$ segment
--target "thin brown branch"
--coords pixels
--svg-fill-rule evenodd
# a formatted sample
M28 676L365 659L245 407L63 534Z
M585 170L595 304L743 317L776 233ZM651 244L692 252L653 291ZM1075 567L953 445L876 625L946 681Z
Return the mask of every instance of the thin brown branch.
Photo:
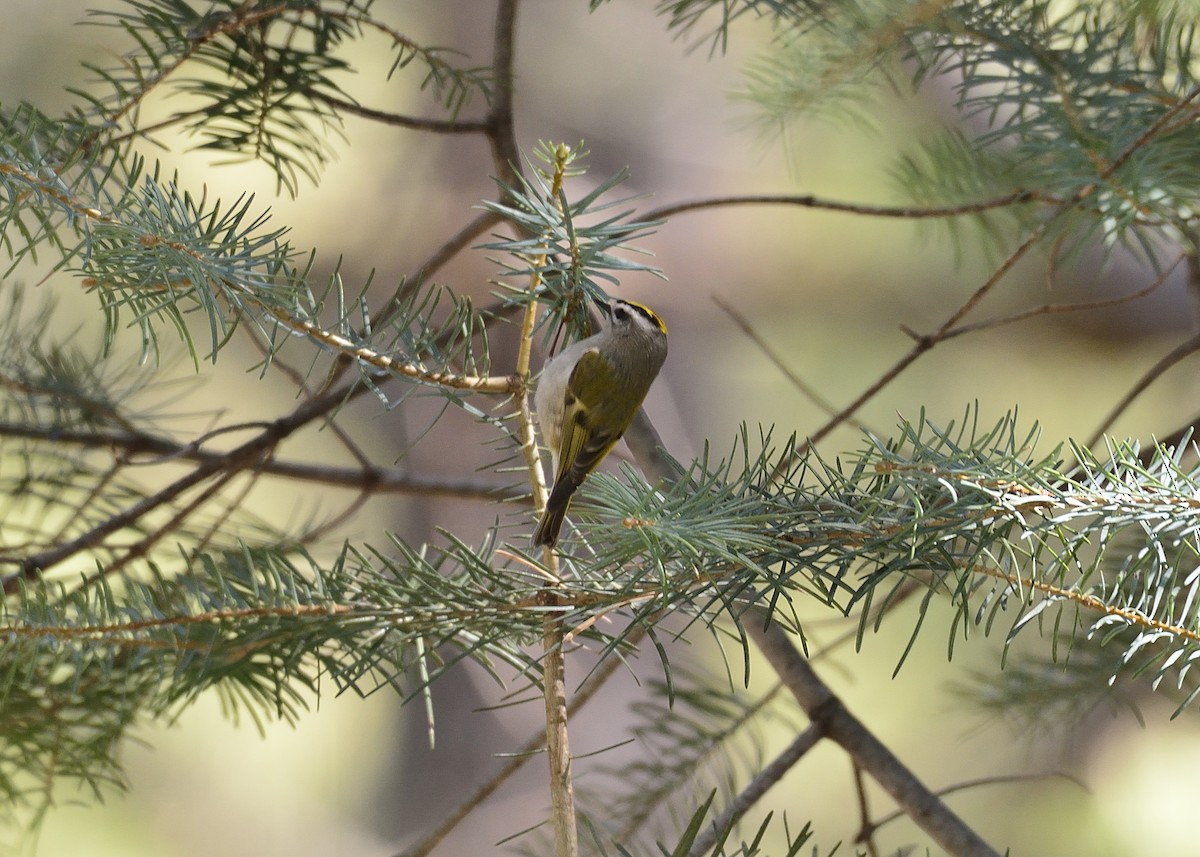
M320 90L307 90L306 95L331 107L376 122L416 130L445 134L461 134L480 133L486 130L488 126L484 120L448 120L408 116L367 107L352 101L340 98Z
M642 220L653 221L669 218L678 214L707 209L747 205L783 205L876 217L903 219L947 218L975 214L1019 204L1044 200L1036 192L1018 189L993 199L955 205L926 207L920 206L890 206L825 199L808 194L791 195L785 194L755 194L705 198L675 203L647 211Z
M1078 303L1044 304L1010 315L956 327L946 332L940 339L944 341L967 333L1004 326L1044 315L1083 312L1111 307L1133 302L1147 296L1161 287L1184 258L1185 254L1181 254L1148 285L1132 293L1112 298ZM921 335L906 327L901 328L913 339L920 339Z
M939 797L983 786L1038 781L1053 777L1064 779L1087 792L1087 785L1074 776L1063 772L1046 772L1048 773L1030 774L1000 775L978 778L954 784L937 791ZM881 817L869 825L872 832L892 822L906 817L902 811L896 810Z
M804 444L798 448L797 454L802 454L805 450L818 443L834 430L846 422L861 408L918 359L931 349L968 314L1037 243L1045 232L1046 224L1044 223L1032 231L1022 244L1017 247L973 294L950 315L933 333L918 337L913 347L852 401L815 431ZM781 462L780 468L787 466L791 462Z
M704 857L714 847L721 832L727 830L749 811L766 792L777 783L824 737L814 723L796 736L784 750L759 770L749 783L695 841L689 852L689 857Z
M72 540L25 557L19 561L19 570L2 578L6 595L14 592L21 582L35 579L44 572L66 560L101 545L108 537L134 524L152 511L171 503L177 498L220 473L233 473L254 465L268 457L278 444L304 426L336 407L344 399L340 392L306 402L296 408L290 415L268 423L267 428L248 441L216 459L201 463L189 473L155 493L110 516L101 523Z
M477 238L503 218L499 213L490 210L482 212L461 228L460 231L435 250L408 281L418 285L424 283L460 252L465 249ZM388 320L392 311L391 304L398 304L402 292L389 303L382 312L375 314L374 318Z
M208 115L211 111L211 105L185 111L179 111L161 120L144 126L133 128L118 134L114 134L106 139L104 144L106 148L113 149L132 139L142 139L149 140L150 135L198 116Z
M522 495L477 481L419 477L397 469L373 466L347 467L281 460L272 457L258 465L258 470L264 474L329 486L364 491L373 494L401 494L510 502L523 499ZM0 437L22 438L94 449L115 449L130 458L129 464L145 466L174 461L186 461L218 466L229 458L230 452L209 451L202 448L203 439L185 444L154 435L139 433L108 433L76 429L55 429L0 422ZM135 458L142 455L151 457L143 461Z
M496 179L505 184L515 187L521 171L519 148L516 141L514 104L515 86L515 29L518 0L499 0L495 19L493 43L493 64L495 87L491 107L486 120L486 133L489 139Z
M954 857L999 857L998 853L934 794L877 738L860 722L818 677L784 631L775 622L764 628L762 623L750 621L744 627L784 684L796 699L818 732L836 743L893 798L909 818Z
M717 305L761 351L768 359L788 380L798 391L828 415L832 416L837 412L837 408L790 368L786 364L784 360L759 333L741 311L721 297L713 295L713 300ZM851 421L853 425L862 428L861 424L856 421Z
M1181 343L1160 359L1137 380L1115 406L1108 413L1087 443L1089 448L1095 447L1102 439L1111 426L1150 385L1174 366L1192 354L1200 350L1200 333Z
M1170 368L1200 348L1200 324L1195 323L1200 317L1200 251L1198 247L1197 234L1188 235L1190 245L1181 257L1187 260L1187 285L1194 315L1192 337L1174 348L1139 378L1101 423L1088 443L1089 448L1095 446L1125 410L1156 380Z
M866 847L869 857L879 857L879 850L874 838L874 833L879 825L872 822L870 813L869 802L863 768L851 759L853 777L860 816L860 829L854 840L856 844L862 844ZM898 816L904 817L904 813L897 811Z

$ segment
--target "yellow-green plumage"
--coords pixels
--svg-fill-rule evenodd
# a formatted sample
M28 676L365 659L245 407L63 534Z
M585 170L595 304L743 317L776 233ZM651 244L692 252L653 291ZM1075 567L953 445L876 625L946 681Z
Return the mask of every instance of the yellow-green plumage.
M534 536L534 545L555 545L572 495L624 434L667 356L666 326L651 310L634 303L616 300L610 303L611 324L603 331L569 346L546 362L535 396L535 405L544 440L553 457L555 480L546 508Z

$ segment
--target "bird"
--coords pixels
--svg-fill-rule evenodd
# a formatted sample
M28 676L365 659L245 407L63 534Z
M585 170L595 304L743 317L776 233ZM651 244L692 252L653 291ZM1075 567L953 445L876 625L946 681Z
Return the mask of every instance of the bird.
M534 546L555 547L572 495L621 438L635 416L667 356L667 326L654 311L639 303L612 298L606 307L611 323L600 332L570 345L545 362L535 393L535 410L545 443L552 454L554 481L546 506L533 537Z

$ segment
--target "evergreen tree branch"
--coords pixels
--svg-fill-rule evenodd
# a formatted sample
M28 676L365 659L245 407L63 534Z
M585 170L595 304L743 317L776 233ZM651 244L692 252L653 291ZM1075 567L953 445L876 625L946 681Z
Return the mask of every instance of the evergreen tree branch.
M341 353L359 363L364 363L383 371L401 375L413 381L454 390L485 394L513 395L519 388L518 380L513 376L477 376L437 370L429 370L415 363L396 359L355 343L345 337L305 320L296 318L281 309L259 303L260 307L282 325L294 331L305 335L325 346Z
M543 588L541 599L547 609L543 626L542 686L546 721L546 750L550 780L552 823L557 857L578 857L579 847L569 736L565 670L565 624L559 609L561 603L557 590L563 585L559 559L553 547L543 546L543 561L549 578ZM533 335L539 309L537 295L542 283L541 273L548 256L542 252L531 261L528 290L529 299L523 316L516 374L524 382L518 410L518 438L525 461L536 509L540 514L546 509L547 493L527 387L529 377ZM562 217L563 183L575 155L568 146L560 145L553 148L549 195ZM515 5L502 13L515 12Z
M347 39L371 31L388 37L395 52L391 73L417 62L427 70L421 88L430 90L455 117L476 90L488 96L490 87L486 68L457 68L445 59L446 50L425 47L367 11L370 4L347 0L339 10L322 4L296 5L292 3L247 4L224 0L202 15L168 0L150 0L130 12L106 12L101 20L127 30L137 40L138 50L126 55L117 69L93 68L114 91L108 100L85 95L101 120L84 141L83 151L101 145L115 147L134 136L143 137L178 123L207 138L206 147L247 155L268 162L281 185L295 194L297 169L315 181L327 155L324 137L346 109L376 120L397 122L398 117L360 108L342 94L332 75L352 70L351 63L337 56L337 48ZM176 89L205 100L204 108L177 112L150 127L136 128L137 109L166 82L174 79ZM219 78L181 78L181 69L194 65L215 68ZM438 131L455 122L409 120L408 124ZM277 114L288 113L287 121L276 124ZM126 121L133 127L116 132Z
M546 747L546 733L544 727L532 735L516 750L508 754L501 768L490 778L481 784L444 817L437 827L401 853L396 857L428 857L445 838L469 815L483 803L542 749ZM597 665L580 686L568 704L567 713L568 721L590 702L623 665L620 659L608 658ZM644 634L644 629L635 629L628 639L629 646L636 646Z
M973 570L980 574L997 578L1015 587L1044 594L1050 601L1069 601L1100 614L1104 617L1119 620L1121 624L1167 635L1188 645L1200 645L1200 631L1187 627L1180 623L1163 621L1140 610L1129 608L1097 596L1070 588L1062 587L1043 580L1016 576L988 566L979 566Z
M915 345L855 399L814 432L808 443L816 444L836 428L841 425L925 353L945 339L954 329L994 288L1016 263L1038 244L1048 232L1052 222L1063 219L1078 206L1097 194L1100 186L1088 184L1079 188L1070 199L1058 206L1054 212L1036 227L1030 230L1022 242L993 272L991 276L931 334L917 338ZM1199 85L1176 105L1152 123L1111 161L1099 171L1099 179L1107 180L1140 149L1146 146L1167 128L1172 120L1185 105L1200 95Z
M121 779L114 755L116 742L133 723L148 716L170 718L204 689L215 688L224 696L227 712L247 706L256 720L272 714L292 722L307 702L300 689L315 693L329 681L365 694L364 679L374 676L378 686L391 683L434 647L451 648L493 670L488 658L498 656L521 672L533 666L519 652L500 642L494 629L480 637L462 628L443 636L437 629L465 611L478 614L486 601L500 618L521 584L498 593L494 584L468 583L470 575L450 574L411 552L384 571L374 570L349 550L327 570L298 567L275 551L253 551L245 547L218 555L193 555L181 575L153 575L146 584L129 577L115 590L103 580L68 591L52 586L23 586L0 605L0 624L4 629L2 729L6 739L0 746L0 792L11 798L26 772L40 778L42 800L48 801L54 780L75 778L97 790ZM447 665L434 663L425 670L431 680Z

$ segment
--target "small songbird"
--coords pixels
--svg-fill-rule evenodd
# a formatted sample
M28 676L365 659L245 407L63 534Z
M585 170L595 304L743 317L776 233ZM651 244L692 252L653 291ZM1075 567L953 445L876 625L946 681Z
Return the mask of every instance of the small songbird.
M565 348L545 363L535 394L535 406L545 443L552 453L555 478L547 505L532 540L535 546L555 546L572 495L611 450L629 426L667 356L667 328L658 315L643 305L613 298L607 307L611 323L602 331Z

